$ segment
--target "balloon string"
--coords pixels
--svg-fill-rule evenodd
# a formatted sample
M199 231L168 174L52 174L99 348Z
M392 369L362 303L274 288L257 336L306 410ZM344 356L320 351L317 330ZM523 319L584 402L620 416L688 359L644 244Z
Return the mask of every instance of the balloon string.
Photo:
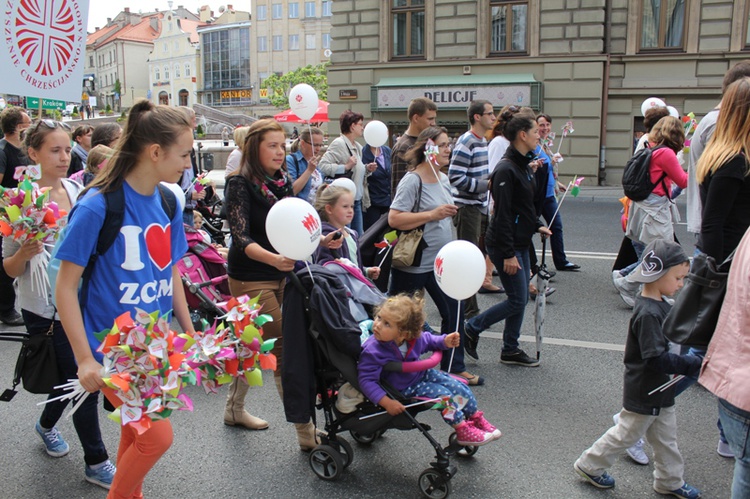
M310 268L309 264L307 260L304 260L304 263L306 267L311 278L311 280L313 284L315 283L313 275Z
M461 300L457 300L457 319L455 331L459 331L460 319ZM456 347L453 347L452 350L448 368L447 371L450 374L455 352Z

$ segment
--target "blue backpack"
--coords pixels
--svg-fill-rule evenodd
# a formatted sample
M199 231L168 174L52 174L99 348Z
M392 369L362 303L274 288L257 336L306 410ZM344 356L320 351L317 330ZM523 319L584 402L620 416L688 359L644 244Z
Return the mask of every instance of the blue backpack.
M115 242L123 224L125 207L124 191L121 185L119 189L104 194L106 209L104 221L99 234L95 251L90 257L82 275L81 282L79 286L79 301L82 308L87 300L88 286L95 264L100 255L104 254ZM57 257L58 248L66 237L67 226L61 232L51 253L51 257L47 269L52 298L52 304L56 306L55 293L56 281L60 266L60 261ZM168 188L158 183L162 207L171 221L177 209L177 202L175 194ZM69 222L76 210L77 204L68 215Z

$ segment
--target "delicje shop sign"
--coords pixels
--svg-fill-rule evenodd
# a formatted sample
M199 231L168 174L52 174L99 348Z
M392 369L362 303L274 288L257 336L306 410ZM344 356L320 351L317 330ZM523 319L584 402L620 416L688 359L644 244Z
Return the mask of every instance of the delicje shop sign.
M377 110L386 110L407 109L411 100L418 97L427 97L436 103L441 110L450 109L465 109L472 100L485 99L496 104L511 104L519 106L531 106L531 85L527 84L518 85L492 85L472 86L450 85L438 87L431 86L419 87L377 87Z

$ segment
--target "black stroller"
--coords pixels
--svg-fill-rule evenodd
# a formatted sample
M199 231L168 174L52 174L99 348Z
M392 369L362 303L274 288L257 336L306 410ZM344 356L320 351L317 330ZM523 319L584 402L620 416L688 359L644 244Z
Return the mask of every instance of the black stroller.
M318 265L311 265L311 275L306 268L290 275L284 296L285 319L283 325L284 343L296 348L284 348L282 377L285 413L289 422L306 423L315 417L315 408L322 409L325 420L325 434L320 436L322 443L313 449L309 458L310 467L318 477L325 480L336 480L353 459L353 448L340 434L347 430L354 440L363 445L370 445L388 429L419 430L434 448L436 455L429 467L420 474L418 485L421 493L428 498L446 498L451 492L451 479L458 469L449 461L452 455L473 456L478 447L457 445L455 432L450 437L448 446L444 447L429 433L430 427L417 421L416 414L430 408L424 405L409 408L403 413L395 417L385 414L363 419L361 417L382 412L380 407L365 399L351 413L341 413L336 406L339 389L346 381L358 390L357 360L361 349L359 327L350 314L346 300L346 290L335 274ZM406 404L410 403L398 391L384 384L383 388L390 396Z

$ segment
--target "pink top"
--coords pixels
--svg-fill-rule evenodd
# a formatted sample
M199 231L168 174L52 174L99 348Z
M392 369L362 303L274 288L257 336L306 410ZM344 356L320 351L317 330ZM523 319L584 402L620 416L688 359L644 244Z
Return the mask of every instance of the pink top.
M653 151L651 159L650 174L652 182L657 182L664 172L667 174L664 181L668 189L672 190L672 183L676 184L683 189L687 187L688 178L687 173L683 170L678 161L675 153L667 147L663 147ZM668 195L659 181L652 193L662 196Z
M703 363L699 383L718 397L745 411L750 411L750 309L747 305L750 300L750 281L747 276L750 275L750 231L747 231L736 250L729 275L727 289L716 328Z

